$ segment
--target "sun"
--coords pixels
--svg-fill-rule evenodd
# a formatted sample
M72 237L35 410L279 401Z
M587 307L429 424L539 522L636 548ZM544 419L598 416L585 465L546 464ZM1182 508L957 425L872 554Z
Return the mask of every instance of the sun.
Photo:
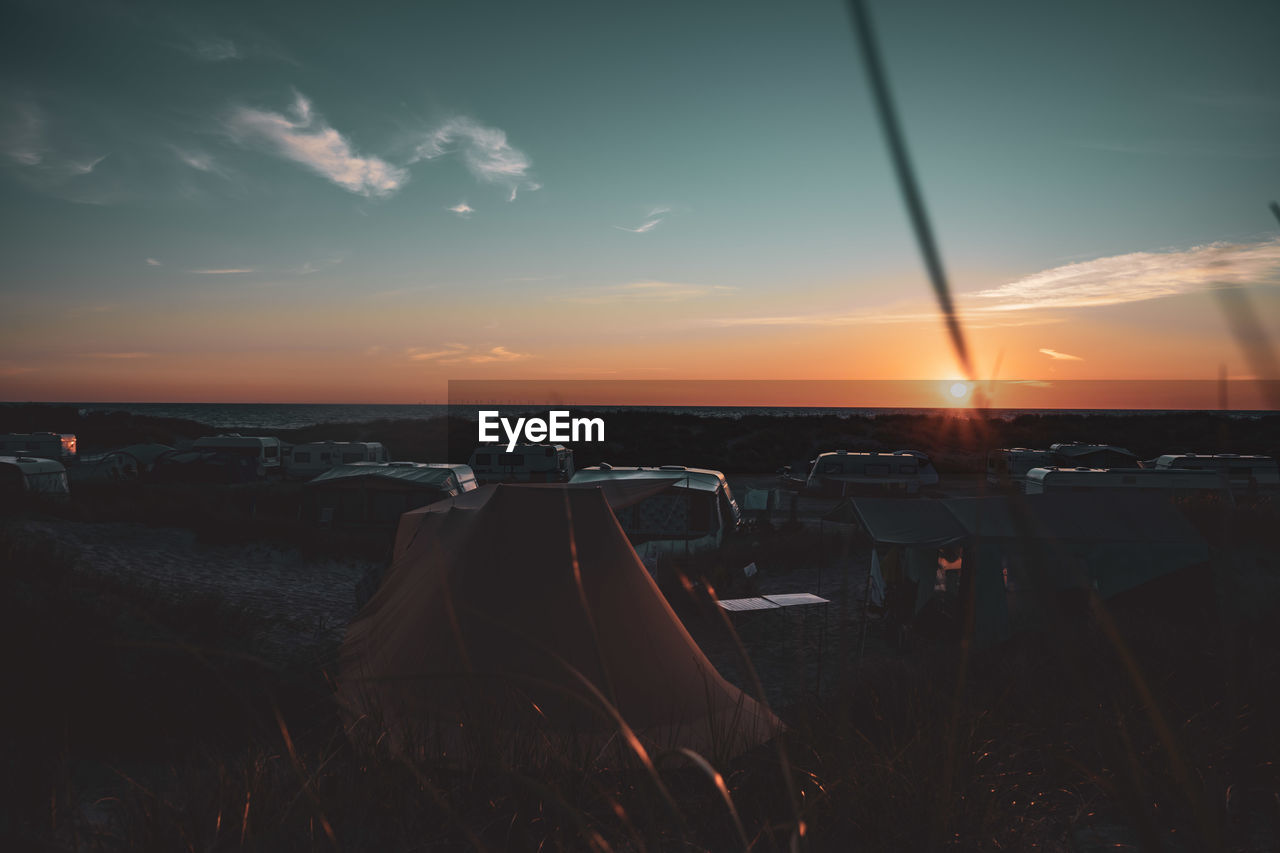
M948 387L948 392L952 399L958 401L962 400L969 395L971 389L968 383L962 382L954 382Z

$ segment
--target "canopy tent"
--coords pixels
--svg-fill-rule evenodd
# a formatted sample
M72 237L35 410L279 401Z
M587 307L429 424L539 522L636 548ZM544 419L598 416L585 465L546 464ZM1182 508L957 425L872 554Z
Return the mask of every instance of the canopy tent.
M582 487L559 485L491 485L403 516L392 564L383 583L351 625L340 654L340 695L352 715L374 715L398 743L423 743L423 737L452 738L457 750L460 727L480 711L537 712L536 721L550 731L603 743L618 727L603 699L643 738L660 746L683 746L730 755L772 737L782 726L771 713L720 676L678 620L644 568L619 525L611 507L631 504L670 484L653 481Z
M1012 586L1044 592L1076 588L1094 589L1104 599L1209 558L1208 545L1165 497L1140 493L1063 493L1026 496L1014 495L922 501L854 499L854 506L864 527L877 545L904 546L910 565L925 566L929 554L942 545L963 542L976 569L973 576L977 589L977 629L991 639L1007 630L1007 603L1003 594L1006 574ZM915 572L922 588L916 611L927 598L922 585L933 582L932 573Z

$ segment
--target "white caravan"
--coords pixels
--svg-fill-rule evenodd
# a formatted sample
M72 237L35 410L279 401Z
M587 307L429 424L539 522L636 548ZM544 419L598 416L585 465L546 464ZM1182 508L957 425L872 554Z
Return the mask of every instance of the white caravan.
M199 450L216 451L251 457L259 461L265 473L279 473L282 469L282 443L278 437L244 436L235 433L197 438L193 444L193 448Z
M0 454L31 457L55 460L74 460L77 454L77 442L75 434L64 434L49 432L0 435Z
M1204 470L1215 471L1225 477L1233 491L1242 494L1263 490L1274 490L1280 487L1280 467L1275 459L1267 456L1226 454L1165 454L1156 459L1155 468L1159 470Z
M1049 467L1032 469L1027 475L1026 494L1036 494L1070 492L1086 492L1095 490L1152 492L1168 494L1172 496L1225 495L1230 499L1230 490L1226 479L1216 471L1183 469L1119 468L1070 468Z
M298 444L284 449L283 462L286 476L298 479L309 479L340 465L368 462L385 463L390 461L387 449L379 442L351 442L323 441Z
M989 453L987 459L987 483L992 486L1012 488L1017 491L1026 492L1027 473L1034 468L1054 466L1056 461L1054 451L1046 449L1011 448L994 450Z
M572 484L617 481L673 481L667 488L637 504L614 511L620 524L639 555L648 565L662 556L687 556L716 549L722 545L726 535L737 530L741 522L741 513L724 475L719 471L679 466L644 467L615 467L604 464L579 470L571 479Z
M70 492L66 468L58 460L25 456L0 455L0 506L20 507L41 500L59 502L70 501Z
M510 451L499 445L483 445L476 448L470 458L469 464L479 481L484 484L502 482L568 482L575 474L572 449L556 444L518 444Z
M841 497L846 495L882 492L916 494L923 488L937 485L940 477L927 455L922 452L909 450L889 452L854 452L839 450L820 453L813 463L806 481L806 490L824 495Z

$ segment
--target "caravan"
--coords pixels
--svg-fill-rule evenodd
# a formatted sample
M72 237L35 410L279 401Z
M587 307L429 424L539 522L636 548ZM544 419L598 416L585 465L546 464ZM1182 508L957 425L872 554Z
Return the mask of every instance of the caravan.
M469 464L481 484L503 482L568 482L574 475L573 450L557 444L517 444L509 451L499 445L484 445L477 447L471 456Z
M196 439L192 448L201 451L216 451L257 459L265 473L277 473L281 472L282 444L278 437L242 436L236 433L208 436Z
M25 456L0 455L0 508L20 508L42 501L63 503L70 500L70 491L65 467L58 460Z
M596 483L624 480L632 481L670 482L667 488L637 504L617 510L618 520L637 552L647 562L654 562L661 556L686 556L716 549L722 545L726 535L737 530L741 523L741 513L723 474L718 471L680 466L643 467L615 467L603 464L578 471L571 480L571 484Z
M1046 467L1033 469L1027 473L1026 494L1041 494L1067 492L1086 492L1096 490L1163 493L1172 496L1230 495L1230 489L1225 478L1216 471L1184 469L1116 468L1109 469L1080 467L1075 468Z
M939 477L928 456L921 451L869 452L853 452L840 450L820 453L813 463L805 485L807 491L838 497L854 494L885 493L918 494L922 488L938 485Z
M1025 492L1028 472L1033 468L1054 466L1055 462L1055 453L1051 450L1019 448L993 450L987 456L987 483L993 487L1011 488L1016 491Z
M286 477L298 479L309 479L337 466L364 462L383 463L390 462L388 450L379 442L350 442L322 441L295 445L284 450L283 464Z
M74 460L77 454L77 440L75 434L64 434L49 432L0 435L0 454L18 455L46 459L63 461Z
M1274 490L1280 487L1280 470L1275 459L1256 455L1216 454L1189 454L1166 454L1157 458L1154 467L1159 470L1202 470L1215 471L1225 477L1233 491L1239 493L1251 493L1261 490Z

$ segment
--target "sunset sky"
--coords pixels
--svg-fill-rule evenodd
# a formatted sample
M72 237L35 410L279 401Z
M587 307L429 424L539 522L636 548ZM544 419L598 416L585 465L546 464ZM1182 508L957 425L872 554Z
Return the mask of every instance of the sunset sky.
M442 402L447 379L949 379L958 375L897 189L842 2L431 4L18 2L6 4L0 38L0 401ZM1198 379L1258 374L1231 333L1215 288L1243 288L1250 316L1280 342L1280 224L1267 208L1280 194L1280 3L944 2L872 2L890 80L980 375L1011 379Z

